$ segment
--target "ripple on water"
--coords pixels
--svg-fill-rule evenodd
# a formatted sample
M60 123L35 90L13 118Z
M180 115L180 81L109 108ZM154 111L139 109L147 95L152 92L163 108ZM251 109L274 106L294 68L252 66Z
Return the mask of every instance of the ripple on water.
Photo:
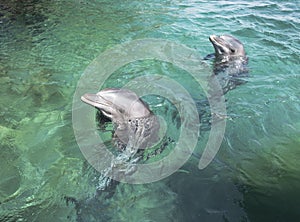
M137 220L143 217L165 221L175 219L182 222L185 217L197 222L204 218L237 221L240 217L263 221L295 221L299 204L299 150L300 109L299 98L300 13L298 0L280 1L127 1L89 1L85 0L71 1L17 1L5 0L0 2L0 80L1 84L0 113L0 220L7 221L28 220L33 221L78 220L99 215L98 209L109 213L108 218ZM244 43L249 59L250 77L247 83L226 94L228 118L225 139L216 160L204 173L184 170L167 181L137 187L124 184L117 187L112 198L99 197L98 202L94 197L98 179L97 174L86 166L75 141L72 129L70 109L72 98L78 79L88 64L104 50L133 39L154 37L172 40L196 49L204 56L214 50L207 39L210 34L233 34ZM139 67L128 66L116 73L114 81L116 85L146 73L151 74L164 73L183 84L190 84L186 74L166 64L146 62ZM191 82L190 88L192 96L199 96L199 89ZM168 121L177 121L170 109ZM204 146L200 140L198 150ZM207 135L203 131L203 141Z

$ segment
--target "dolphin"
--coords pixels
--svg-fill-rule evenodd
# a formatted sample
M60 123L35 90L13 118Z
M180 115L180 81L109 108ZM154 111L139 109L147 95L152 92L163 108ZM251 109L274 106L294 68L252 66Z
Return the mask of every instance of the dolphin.
M245 80L241 79L241 77L246 77L250 74L247 66L248 64L248 58L245 51L244 46L241 41L234 37L230 35L219 35L221 36L214 35L210 35L209 39L215 49L215 53L207 55L204 59L214 59L214 63L213 72L217 77L219 81L224 93L225 93L232 89L236 88L236 86L242 84L246 82Z
M144 149L153 145L158 141L159 122L157 118L149 108L148 105L133 92L127 89L111 88L106 88L95 94L86 93L81 98L82 101L98 109L115 124L114 139L119 149L130 149L130 153L133 154L139 149Z

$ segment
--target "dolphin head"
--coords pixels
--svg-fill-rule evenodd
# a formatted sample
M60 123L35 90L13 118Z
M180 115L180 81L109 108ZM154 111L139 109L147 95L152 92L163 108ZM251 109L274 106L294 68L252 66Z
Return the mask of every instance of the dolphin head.
M114 122L121 122L126 119L148 117L151 113L151 112L146 104L133 92L129 90L125 89L108 88L101 91L95 94L86 94L81 97L82 101L101 110L104 115L109 118Z
M222 36L211 35L209 38L210 42L213 44L215 51L215 55L218 56L245 56L245 52L243 44L237 39L232 36L228 35L220 35Z
M116 124L114 134L114 139L121 150L123 145L131 144L129 147L133 147L135 152L139 149L143 149L151 146L159 140L158 133L160 125L158 120L154 114L149 109L147 104L142 101L135 93L129 90L125 89L107 88L95 94L84 94L81 98L82 101L101 110L102 113Z

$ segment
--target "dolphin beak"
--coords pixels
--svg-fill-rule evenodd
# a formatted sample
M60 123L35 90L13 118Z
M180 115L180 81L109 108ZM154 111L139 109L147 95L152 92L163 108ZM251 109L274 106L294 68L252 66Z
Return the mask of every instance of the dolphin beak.
M216 41L217 36L215 35L211 35L209 38L209 39L212 43Z
M215 35L211 35L209 38L210 42L215 46L219 46L219 47L223 45L221 44L222 40L219 36Z
M225 52L225 48L227 47L225 47L223 39L220 37L215 35L211 35L209 38L209 39L213 46L215 50L215 53L219 55L221 55Z
M81 100L84 102L88 104L96 107L99 106L99 103L97 102L99 98L98 97L96 94L83 94L85 95L81 96Z
M88 93L81 96L81 100L85 103L94 107L100 109L103 114L110 118L114 118L116 120L124 118L124 116L134 118L146 117L150 115L151 112L146 104L134 93L128 90L120 89L105 89L95 94L90 94Z
M111 103L99 95L97 94L92 94L86 93L88 94L84 94L81 98L82 101L88 104L97 108L103 109L107 109L109 106L111 109Z
M83 94L85 95L81 96L81 100L85 103L89 105L93 106L101 110L102 113L106 116L112 119L114 114L116 113L115 109L111 106L110 106L109 102L105 100L100 96L96 94Z

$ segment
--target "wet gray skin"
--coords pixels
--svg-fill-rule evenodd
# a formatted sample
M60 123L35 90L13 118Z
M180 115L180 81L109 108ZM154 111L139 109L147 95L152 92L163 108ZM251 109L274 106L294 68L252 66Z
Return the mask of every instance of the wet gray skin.
M81 97L81 100L86 103L97 108L115 124L114 139L118 139L117 144L121 150L123 145L133 150L132 152L135 153L137 149L143 149L152 145L158 141L158 135L159 123L157 118L150 110L147 104L142 101L134 92L126 89L122 89L108 88L110 89L105 89L95 94L86 94Z
M205 59L214 59L214 64L213 71L215 75L216 75L223 90L223 93L225 93L232 89L236 88L236 86L246 83L243 77L247 77L249 74L247 63L248 65L248 59L245 51L244 46L239 40L232 36L228 35L223 35L219 36L215 35L211 35L209 38L216 52L205 57Z
M146 104L133 92L129 90L124 89L120 89L108 88L110 89L105 89L101 91L96 94L86 94L81 97L82 101L99 109L100 109L103 114L114 122L118 123L119 121L123 121L128 118L140 118L150 116L151 112Z
M209 38L210 42L213 44L215 51L215 56L218 57L246 57L246 55L243 44L237 39L235 37L228 35L220 35L222 36L211 35Z

